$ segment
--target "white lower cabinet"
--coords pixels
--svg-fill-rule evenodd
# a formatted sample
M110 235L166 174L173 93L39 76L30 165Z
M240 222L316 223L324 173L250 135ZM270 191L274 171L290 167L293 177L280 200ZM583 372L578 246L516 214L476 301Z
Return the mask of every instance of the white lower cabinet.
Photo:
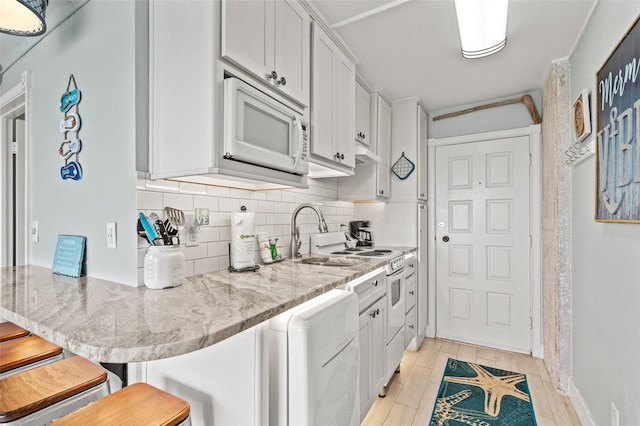
M385 330L386 324L386 296L384 296L361 313L359 318L360 357L359 367L360 385L360 421L362 421L368 412L385 383L384 376L386 360Z
M141 363L143 379L146 368L146 382L185 400L190 404L192 425L197 426L226 425L267 425L263 408L263 399L267 394L262 386L269 381L265 379L269 367L264 365L262 329L263 325L259 325L213 345L197 351L174 357Z

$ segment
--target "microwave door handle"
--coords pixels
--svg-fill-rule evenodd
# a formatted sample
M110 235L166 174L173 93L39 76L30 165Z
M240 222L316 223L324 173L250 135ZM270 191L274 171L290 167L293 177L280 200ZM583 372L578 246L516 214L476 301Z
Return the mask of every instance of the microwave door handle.
M298 170L297 169L301 159L302 154L303 136L302 122L296 114L294 117L294 123L296 126L298 138L297 139L297 151L295 155L294 169Z

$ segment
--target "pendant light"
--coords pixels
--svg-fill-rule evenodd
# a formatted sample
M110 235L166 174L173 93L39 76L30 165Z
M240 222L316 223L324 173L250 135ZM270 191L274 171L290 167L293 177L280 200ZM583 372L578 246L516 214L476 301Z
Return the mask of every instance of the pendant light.
M48 4L48 0L0 0L0 32L18 36L36 36L44 34L46 30L45 15L45 11Z
M499 52L506 44L506 32L508 5L508 0L455 0L455 4L462 49L463 58L480 58Z

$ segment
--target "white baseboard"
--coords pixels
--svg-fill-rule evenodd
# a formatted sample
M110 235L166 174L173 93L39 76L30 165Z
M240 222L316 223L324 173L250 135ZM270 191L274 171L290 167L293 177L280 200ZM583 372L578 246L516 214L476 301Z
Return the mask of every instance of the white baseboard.
M591 413L582 396L579 390L576 386L571 376L568 381L568 389L569 397L575 410L577 415L583 426L596 426L596 423L593 418Z

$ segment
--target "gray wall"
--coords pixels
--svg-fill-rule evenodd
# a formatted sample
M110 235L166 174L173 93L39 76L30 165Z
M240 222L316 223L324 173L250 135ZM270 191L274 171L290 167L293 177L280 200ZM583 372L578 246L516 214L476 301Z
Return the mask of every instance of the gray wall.
M502 98L492 99L477 103L459 106L441 110L427 111L429 119L428 128L428 138L441 138L464 135L527 127L534 124L525 104L519 103L496 107L469 113L454 117L433 121L434 117L487 104L521 97L524 93ZM539 115L543 117L542 104L542 96L540 91L527 92L533 99Z
M136 132L135 4L134 0L112 1L91 0L62 24L50 32L24 56L5 71L1 88L3 92L17 85L24 70L32 70L31 158L32 190L32 219L40 221L40 241L32 244L32 264L51 267L58 234L83 235L87 237L86 257L86 274L132 285L137 282L136 227ZM78 158L84 173L80 181L63 181L60 177L60 169L64 162L57 152L63 137L58 128L63 115L59 110L59 100L66 88L70 73L74 75L83 96L78 109L82 119L81 137L83 146ZM118 249L106 249L106 222L117 222Z
M640 424L640 407L637 394L637 384L640 379L640 364L637 357L640 352L640 335L637 330L640 322L640 224L595 223L594 219L595 155L572 168L572 194L571 198L572 222L573 380L584 398L597 424L608 425L611 401L620 412L620 425ZM601 0L597 5L579 43L570 59L571 100L575 100L582 89L589 89L593 107L596 97L596 73L640 13L640 1L609 1ZM592 123L595 123L595 111L592 107ZM635 149L639 149L637 139Z

